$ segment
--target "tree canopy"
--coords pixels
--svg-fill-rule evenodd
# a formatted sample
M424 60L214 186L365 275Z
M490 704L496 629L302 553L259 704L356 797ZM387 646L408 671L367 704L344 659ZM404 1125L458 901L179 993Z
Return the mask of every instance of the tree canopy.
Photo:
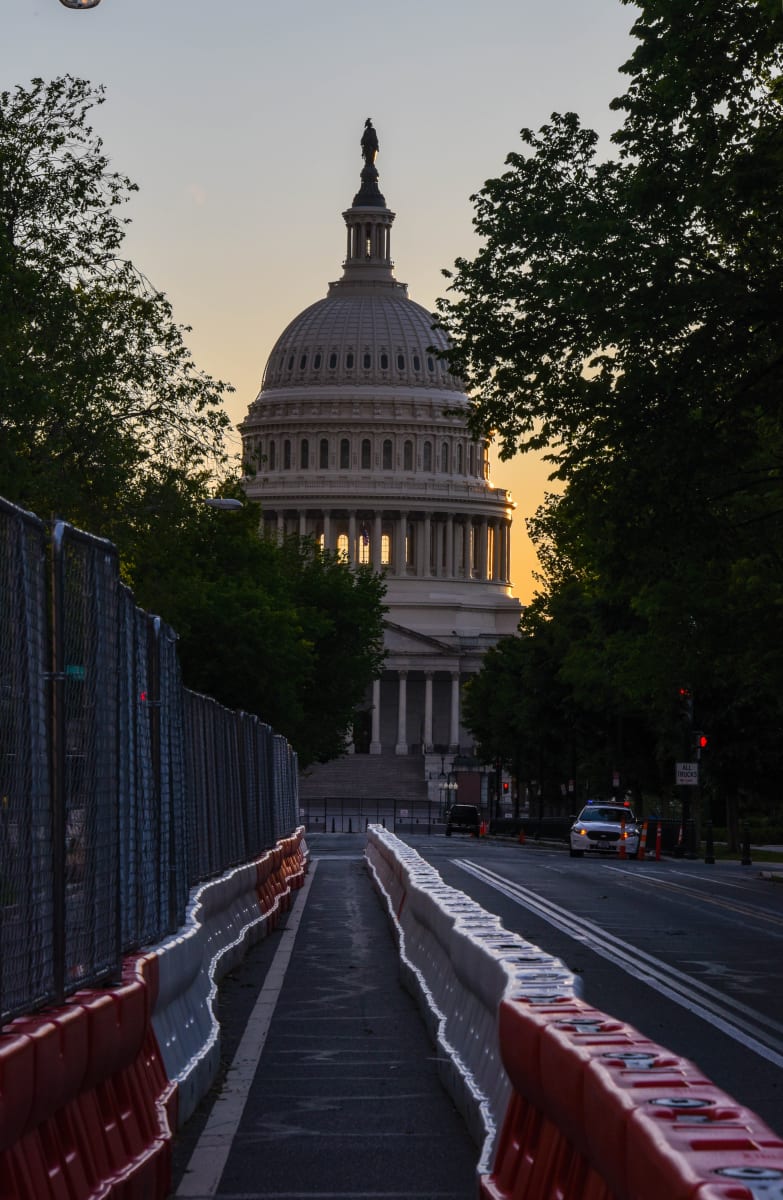
M65 77L0 93L0 495L46 518L54 515L117 543L123 576L142 605L164 617L177 630L185 683L231 706L256 713L290 739L303 763L340 753L353 715L382 660L383 580L295 538L280 546L260 538L258 508L229 513L206 509L203 499L216 487L228 496L242 497L240 467L226 448L230 422L222 403L229 386L198 370L184 340L189 329L176 323L170 303L124 255L125 206L137 188L114 170L88 120L91 108L104 102L103 89L80 79Z
M783 563L780 552L783 523L783 211L783 12L769 0L642 0L633 30L637 48L621 70L629 79L627 91L611 104L621 118L611 155L599 157L597 136L572 113L555 114L540 131L522 130L523 151L509 154L506 173L487 182L474 199L481 246L474 259L458 259L439 316L452 341L449 365L467 379L475 399L471 418L476 434L497 433L503 456L535 449L547 455L564 493L550 497L531 525L544 562L536 614L559 625L563 644L574 642L557 669L558 683L599 679L615 705L644 714L658 754L684 755L671 741L672 697L686 684L695 697L695 721L712 732L711 776L726 789L770 792L771 774L783 765ZM560 601L579 594L577 609Z

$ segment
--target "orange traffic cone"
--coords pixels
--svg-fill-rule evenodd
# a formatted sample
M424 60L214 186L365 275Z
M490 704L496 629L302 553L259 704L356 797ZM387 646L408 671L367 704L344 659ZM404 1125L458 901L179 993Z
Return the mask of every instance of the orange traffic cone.
M645 818L642 829L637 854L637 859L644 860L646 852L646 845L648 829L648 822Z

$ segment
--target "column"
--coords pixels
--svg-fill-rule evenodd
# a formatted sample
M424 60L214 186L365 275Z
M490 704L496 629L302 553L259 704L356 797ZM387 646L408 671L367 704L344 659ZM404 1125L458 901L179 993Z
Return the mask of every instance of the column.
M348 555L349 562L353 564L357 563L356 540L357 519L355 510L349 513L349 521L348 538L349 542Z
M302 537L306 536L307 532L307 510L299 510L299 536Z
M447 521L446 538L446 576L451 579L454 575L454 519L453 514L449 514Z
M464 578L469 581L472 577L472 536L473 524L472 519L469 518L464 521Z
M382 533L383 515L381 511L376 511L374 516L371 551L371 561L374 572L380 571L382 567Z
M493 552L492 575L493 580L502 580L502 545L504 534L502 522L497 521L493 523Z
M431 547L432 519L431 514L425 513L423 524L422 553L422 577L431 577Z
M408 748L406 740L407 710L407 671L398 671L398 720L397 743L395 749L396 755L404 755L408 753Z
M278 510L277 515L277 530L278 538L282 541L285 536L285 515L282 510Z
M478 575L481 580L486 580L488 577L488 564L487 559L488 555L487 536L487 522L486 518L481 518L479 525L479 534Z
M406 549L407 527L408 513L401 513L398 519L397 534L397 543L395 557L395 575L404 577L407 573Z
M459 748L460 693L459 692L459 672L452 672L451 679L451 706L450 739L449 748L450 752L457 752Z
M371 741L369 751L371 755L381 755L380 729L380 712L381 690L381 683L380 679L375 679L372 685Z
M433 672L425 672L425 700L424 723L424 753L431 752L433 739L432 735L433 723Z

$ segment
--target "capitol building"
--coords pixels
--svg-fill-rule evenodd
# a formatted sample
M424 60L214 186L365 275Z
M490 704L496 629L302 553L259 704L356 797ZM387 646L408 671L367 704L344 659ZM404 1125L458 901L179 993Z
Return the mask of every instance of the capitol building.
M343 215L347 239L342 276L283 330L269 355L259 392L240 427L245 461L258 465L244 481L248 498L259 503L267 535L303 534L358 564L369 564L384 572L386 584L385 665L358 716L342 767L327 763L301 778L301 795L319 787L325 795L336 770L342 770L339 786L367 791L394 790L394 779L417 781L418 795L430 798L457 755L466 762L473 742L460 723L460 688L498 638L516 633L521 610L510 583L511 495L489 481L488 442L472 438L466 423L469 404L461 383L431 350L446 348L445 334L433 329L434 315L408 297L407 286L395 279L390 240L395 217L378 187L377 137L369 119L361 143L364 161L359 190Z

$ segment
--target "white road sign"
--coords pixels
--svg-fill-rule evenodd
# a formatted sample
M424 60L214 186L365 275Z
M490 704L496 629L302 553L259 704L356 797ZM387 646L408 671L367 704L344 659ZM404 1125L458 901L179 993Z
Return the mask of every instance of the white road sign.
M697 762L678 762L676 765L676 785L697 786L699 781L699 770Z

